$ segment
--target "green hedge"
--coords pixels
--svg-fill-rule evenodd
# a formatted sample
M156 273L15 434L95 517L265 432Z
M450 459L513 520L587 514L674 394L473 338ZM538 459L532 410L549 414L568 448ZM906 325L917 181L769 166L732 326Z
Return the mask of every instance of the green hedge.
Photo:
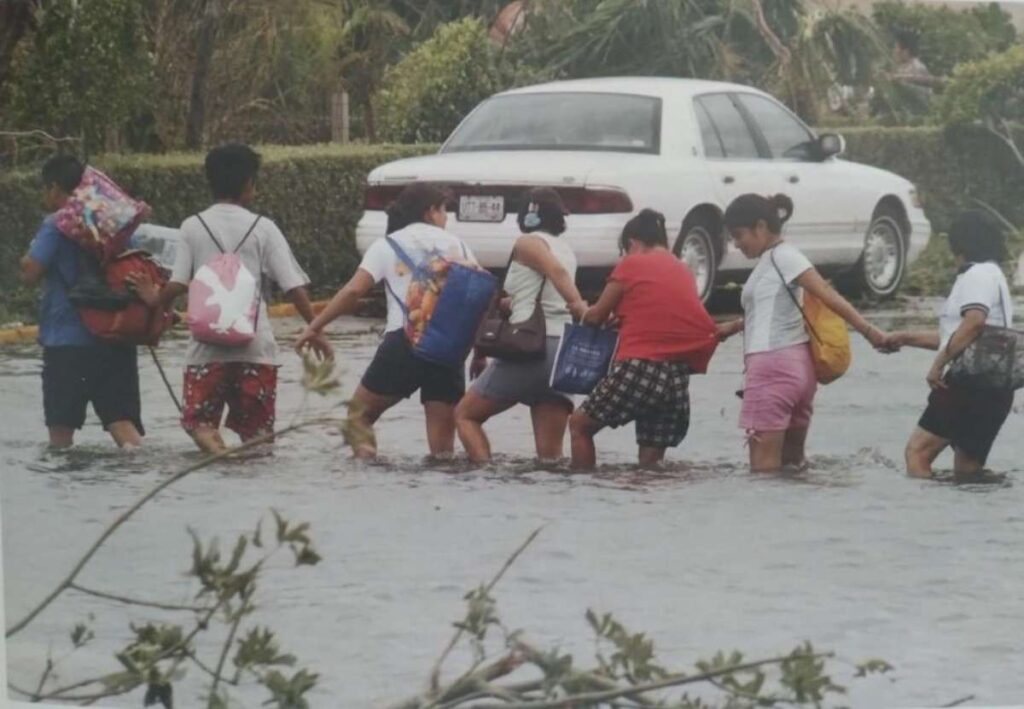
M264 164L259 183L256 209L277 221L313 281L316 292L326 293L347 279L355 266L354 227L361 213L363 185L368 172L377 165L397 158L431 152L434 145L348 147L318 145L299 147L263 147ZM943 231L958 208L971 204L970 197L978 198L1000 210L1011 221L1024 225L1024 172L998 141L976 128L856 128L840 130L848 140L848 158L894 171L917 183L936 231ZM153 205L153 222L173 226L209 203L199 154L172 154L157 156L105 156L93 161L124 187ZM17 288L17 265L42 217L37 178L34 174L0 175L0 322L32 319L36 294Z
M356 146L317 145L297 147L259 147L263 160L254 209L274 220L281 227L318 292L325 293L346 280L355 267L354 228L361 214L365 178L371 169L386 162L435 150L436 146ZM132 194L147 201L153 208L152 222L176 227L186 217L206 207L210 202L203 174L201 154L170 154L166 155L104 156L91 161ZM33 319L36 294L17 287L17 266L42 218L38 180L35 174L0 175L0 323Z
M921 128L860 128L838 129L847 140L847 159L880 167L894 172L914 182L919 189L927 215L936 231L945 231L956 211L967 206L978 207L972 198L980 200L1000 211L1008 219L1018 225L1024 224L1024 170L999 140L979 127ZM1024 130L1018 132L1017 142L1024 146Z

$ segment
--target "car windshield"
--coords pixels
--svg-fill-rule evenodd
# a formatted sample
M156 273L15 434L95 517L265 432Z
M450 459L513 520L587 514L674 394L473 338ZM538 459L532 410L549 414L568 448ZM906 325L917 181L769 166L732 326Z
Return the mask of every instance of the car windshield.
M634 95L600 93L546 92L497 96L485 101L455 131L444 146L443 152L495 150L527 150L608 151L658 154L660 145L661 99Z

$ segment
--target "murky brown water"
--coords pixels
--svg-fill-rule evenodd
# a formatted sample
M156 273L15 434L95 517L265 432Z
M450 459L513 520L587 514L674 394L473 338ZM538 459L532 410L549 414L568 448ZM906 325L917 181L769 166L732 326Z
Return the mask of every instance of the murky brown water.
M304 430L279 442L272 457L220 465L184 480L146 508L111 540L80 579L82 584L170 602L187 602L190 543L185 527L230 540L272 506L294 521L308 521L323 562L294 572L283 559L264 579L262 618L279 632L286 648L322 675L313 706L375 706L419 690L462 610L461 593L489 577L530 530L543 523L545 531L498 587L499 610L508 626L524 628L534 641L591 656L592 642L582 615L587 608L613 612L631 628L650 632L664 660L682 668L717 649L739 648L754 656L788 650L805 638L838 654L837 679L852 689L846 702L856 707L938 705L974 693L978 704L1010 704L1024 699L1020 662L1024 649L1024 488L1021 484L1021 413L1011 415L989 463L1008 477L1002 484L963 486L906 479L899 463L903 444L924 405L929 353L914 351L883 358L855 337L855 364L848 377L820 391L810 441L812 470L794 477L754 477L746 472L743 438L736 426L741 362L739 339L724 345L708 374L692 383L694 424L663 474L638 474L628 467L635 454L631 429L604 433L597 439L603 469L594 476L535 470L526 409L504 415L488 426L502 461L484 470L435 470L421 463L426 447L419 404L410 400L386 415L378 430L385 462L357 465L332 435ZM176 424L176 413L148 357L140 357L148 440L144 452L118 454L91 420L79 448L63 455L44 452L37 350L27 347L0 352L3 555L7 623L18 618L63 575L112 518L160 480L163 474L197 458ZM7 645L9 679L33 687L49 646L61 655L70 626L92 612L98 641L66 663L65 680L117 669L110 653L126 640L128 622L162 616L70 593ZM343 356L345 389L350 391L374 352L377 321L347 321L335 340ZM302 407L299 361L287 355L281 375L279 423L287 423ZM851 682L848 663L870 657L883 657L898 668L890 675ZM193 673L178 690L181 706L197 706L201 677ZM183 350L181 341L165 345L161 355L177 381ZM142 696L128 695L111 706L139 706ZM263 694L242 695L241 704L252 707ZM322 411L330 403L311 398L310 411ZM278 333L293 332L298 323L282 321Z

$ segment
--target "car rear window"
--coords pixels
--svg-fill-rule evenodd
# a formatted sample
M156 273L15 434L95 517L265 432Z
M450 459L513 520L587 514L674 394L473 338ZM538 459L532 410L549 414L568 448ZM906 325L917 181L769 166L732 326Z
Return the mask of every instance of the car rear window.
M545 92L497 96L485 101L458 127L443 147L442 152L497 150L530 150L605 151L658 154L660 147L661 99L653 97L634 95L602 93Z

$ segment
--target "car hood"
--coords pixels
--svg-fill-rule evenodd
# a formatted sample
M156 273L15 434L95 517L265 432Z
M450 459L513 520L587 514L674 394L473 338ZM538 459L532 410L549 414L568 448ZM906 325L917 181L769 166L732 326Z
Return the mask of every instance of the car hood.
M885 191L905 191L915 187L911 181L894 172L863 163L841 158L837 161L856 168L861 179L868 180L874 185Z
M430 181L498 184L521 184L586 185L591 174L596 173L621 172L627 162L641 169L645 165L652 167L657 155L614 152L550 151L478 151L445 153L405 159L387 163L374 169L367 178L370 183L402 183L414 181Z

